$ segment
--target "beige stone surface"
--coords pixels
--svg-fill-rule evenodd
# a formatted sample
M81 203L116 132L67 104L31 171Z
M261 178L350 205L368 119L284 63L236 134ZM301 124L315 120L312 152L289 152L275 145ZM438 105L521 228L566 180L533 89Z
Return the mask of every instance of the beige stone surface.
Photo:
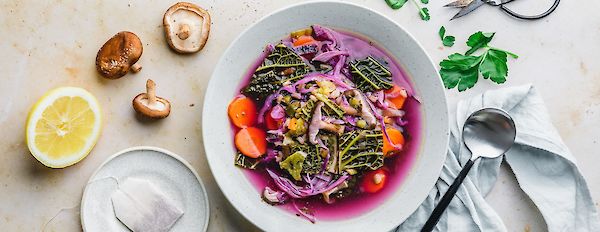
M193 1L210 11L213 23L210 38L205 48L199 53L185 56L176 54L169 49L163 35L162 14L174 1L128 1L118 0L96 1L68 1L64 0L34 1L7 0L0 3L0 126L0 225L3 231L40 231L45 223L62 209L78 206L86 182L96 168L108 157L122 149L138 145L158 146L179 154L192 164L204 181L210 198L211 212L209 231L248 231L257 230L233 209L216 185L208 166L203 149L201 115L204 92L214 66L230 42L243 30L270 12L299 1L286 0L208 1ZM580 168L587 179L597 206L600 201L600 155L600 44L600 1L562 1L557 11L547 19L531 22L512 19L493 7L485 6L462 19L447 21L456 11L440 7L447 1L433 1L428 5L432 18L429 22L420 21L414 6L410 2L397 12L389 9L382 0L354 0L393 18L415 36L436 62L453 52L465 52L464 40L472 33L478 30L497 32L493 44L521 55L519 59L509 61L510 75L505 87L532 82L543 95L555 124L565 141L579 161ZM37 162L29 153L24 141L25 117L33 103L48 90L61 86L76 86L86 88L97 97L102 107L104 119L103 134L90 155L80 163L64 169L49 169ZM541 216L531 201L519 189L509 168L503 167L496 187L487 198L503 219L509 231L543 231L545 226ZM118 80L105 80L96 73L94 65L96 52L107 39L121 30L134 31L144 43L144 52L139 63L144 67L140 73L128 75ZM143 90L146 78L151 78L158 84L157 94L170 100L172 104L172 113L166 120L146 123L137 119L131 106L131 99ZM484 79L474 88L463 93L447 90L451 110L458 100L492 89L502 88ZM518 1L510 5L525 12L540 12L551 3L544 1ZM448 34L457 36L457 44L451 48L443 47L436 33L441 25L446 26ZM65 210L57 217L67 226L77 219L76 210Z

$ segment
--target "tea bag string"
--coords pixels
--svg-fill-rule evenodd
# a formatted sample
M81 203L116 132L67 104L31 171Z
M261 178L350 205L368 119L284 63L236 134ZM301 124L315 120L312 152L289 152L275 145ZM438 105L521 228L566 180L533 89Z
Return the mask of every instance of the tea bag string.
M44 232L50 223L51 223L62 213L66 211L75 211L75 213L79 213L79 210L81 206L82 205L78 204L77 205L70 207L62 208L49 220L43 225L41 231ZM109 177L105 177L93 180L88 182L88 186L89 185L107 180L112 180L117 184L117 188L119 188L120 182L118 178L113 176L107 176Z

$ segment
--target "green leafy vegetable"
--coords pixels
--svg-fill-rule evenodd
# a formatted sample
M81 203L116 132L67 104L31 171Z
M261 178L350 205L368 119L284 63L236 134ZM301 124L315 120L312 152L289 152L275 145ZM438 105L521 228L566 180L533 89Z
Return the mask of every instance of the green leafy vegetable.
M238 152L235 157L235 162L233 163L237 166L248 169L255 169L259 163L259 159L257 158L251 158L244 155L240 152Z
M311 71L309 66L295 53L289 48L282 44L278 44L271 53L263 61L254 73L250 82L242 91L242 93L253 98L258 101L261 102L267 97L282 87L283 83L288 82L294 82L301 78L305 74ZM285 75L290 72L292 74Z
M386 0L386 2L388 5L390 7L395 10L398 9L399 9L408 1L406 0Z
M441 28L440 26L439 33L438 31L441 40L442 40L443 45L447 47L451 47L453 46L455 41L455 37L453 36L445 36L445 33L446 31L444 26L442 26Z
M325 106L326 106L325 111L328 115L328 116L332 116L333 113L341 118L342 117L344 116L344 112L342 108L332 101L326 96L322 94L318 93L313 93L313 94L319 101L323 102Z
M422 0L420 1L424 4L428 4L429 2L429 0Z
M320 153L320 149L317 145L299 144L295 144L285 148L289 149L290 153L294 153L301 152L306 155L303 162L302 169L301 173L310 174L316 174L320 172L322 168L323 162Z
M362 60L357 60L350 63L352 79L357 88L364 92L370 92L383 89L388 89L393 86L392 79L391 80L392 75L390 71L385 67L373 58L370 56Z
M489 79L498 84L504 83L508 74L507 57L509 55L516 59L517 55L506 51L488 46L488 44L493 37L494 33L483 33L480 31L469 37L467 44L470 48L465 55L457 53L451 55L440 62L440 75L446 88L451 89L457 87L458 91L463 91L472 87L477 83L480 72L485 79ZM477 56L471 55L476 51L483 49L484 51L481 55Z
M496 33L484 33L480 31L471 35L468 39L467 44L471 48L464 54L466 55L470 55L472 54L479 49L487 46L488 44L492 39L495 34Z
M349 132L342 135L340 139L340 143L339 164L338 168L340 171L349 170L368 169L375 170L383 166L384 158L382 150L383 144L383 135L381 131L365 130L357 130ZM353 174L353 171L349 172Z
M430 16L428 8L424 7L419 9L419 14L422 20L426 21L430 20Z
M281 169L287 170L288 172L295 180L300 181L301 179L301 172L303 168L302 168L305 158L307 154L301 151L297 151L279 163Z

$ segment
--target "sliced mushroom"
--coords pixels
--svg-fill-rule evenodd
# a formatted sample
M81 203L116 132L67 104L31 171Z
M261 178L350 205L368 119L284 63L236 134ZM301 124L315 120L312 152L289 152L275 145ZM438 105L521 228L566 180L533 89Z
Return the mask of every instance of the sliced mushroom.
M117 79L127 74L133 65L137 66L133 70L139 71L141 68L137 62L141 56L143 51L143 46L138 36L131 32L126 31L122 31L110 38L99 50L96 57L96 69L102 76L111 79Z
M146 93L141 93L136 96L133 100L133 107L135 111L147 117L155 119L160 119L165 118L169 116L171 107L169 101L163 98L159 97L155 95L155 83L150 79L148 79L146 85Z
M186 2L178 2L166 11L163 18L163 26L164 24L166 38L170 47L178 53L194 53L200 51L204 46L209 36L211 21L209 13L205 10L194 4Z

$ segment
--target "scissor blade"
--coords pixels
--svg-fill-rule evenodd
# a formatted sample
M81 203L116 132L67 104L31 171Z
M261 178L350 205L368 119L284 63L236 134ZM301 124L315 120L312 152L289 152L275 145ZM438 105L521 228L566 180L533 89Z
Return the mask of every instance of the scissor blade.
M456 0L456 1L449 3L443 6L446 7L453 7L460 8L465 7L469 4L475 0Z
M452 18L450 20L456 19L468 14L484 4L483 0L473 0L472 2L465 7L464 7Z

